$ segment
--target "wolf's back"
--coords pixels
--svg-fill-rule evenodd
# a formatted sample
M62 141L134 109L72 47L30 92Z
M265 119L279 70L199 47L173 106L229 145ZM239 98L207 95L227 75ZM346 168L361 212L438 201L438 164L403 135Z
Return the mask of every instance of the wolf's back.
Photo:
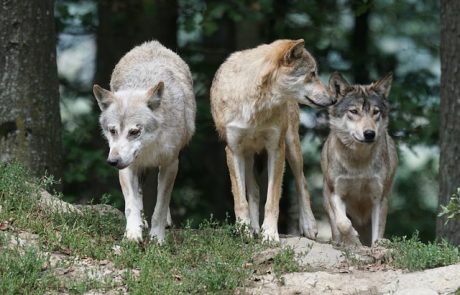
M111 85L112 91L117 91L130 88L148 88L159 79L167 80L172 78L171 75L180 82L184 83L184 86L192 87L192 80L189 68L185 62L174 52L166 48L157 41L150 41L136 47L131 50L118 62L113 71L111 79ZM169 83L175 83L174 80Z

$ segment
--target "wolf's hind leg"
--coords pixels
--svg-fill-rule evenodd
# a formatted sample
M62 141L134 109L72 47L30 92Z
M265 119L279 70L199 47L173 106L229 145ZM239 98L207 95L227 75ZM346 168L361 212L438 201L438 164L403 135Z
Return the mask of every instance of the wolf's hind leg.
M169 210L169 206L171 198L171 194L174 184L178 169L179 160L175 159L170 165L160 166L159 170L158 179L158 187L157 200L154 212L152 217L150 235L152 239L155 238L157 239L158 243L163 243L165 236L165 229L167 222L167 218Z
M311 239L316 239L317 234L318 232L315 218L311 208L311 199L308 190L307 182L303 172L303 156L301 150L299 135L297 130L291 126L289 126L286 137L286 157L295 179L296 190L298 195L299 217L299 225L300 235L305 236Z
M262 227L263 239L266 241L272 241L279 242L278 227L279 207L279 203L281 195L282 179L283 179L285 160L285 142L283 138L277 148L267 146L268 163L267 167L268 173L268 183L267 198L265 206L265 210L264 221Z
M128 240L141 241L142 239L142 230L143 226L142 215L143 205L142 194L139 194L139 185L137 172L130 167L128 167L119 171L119 179L125 201L125 215L127 223L126 225L125 236Z

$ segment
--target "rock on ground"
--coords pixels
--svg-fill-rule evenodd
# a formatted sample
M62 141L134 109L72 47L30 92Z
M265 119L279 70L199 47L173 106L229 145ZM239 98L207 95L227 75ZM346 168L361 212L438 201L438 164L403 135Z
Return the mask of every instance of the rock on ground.
M298 237L281 238L281 245L292 247L296 253L301 253L311 249L306 255L299 255L299 263L304 266L310 265L314 270L320 270L313 272L302 272L285 274L278 278L272 274L268 274L256 277L251 287L246 289L244 293L257 295L268 294L290 294L321 295L325 294L338 295L365 295L386 294L409 295L454 294L460 287L460 264L410 273L406 273L401 270L388 269L375 267L364 270L358 270L352 266L344 268L345 258L341 250L335 249L329 244L325 244ZM357 255L356 259L365 262L375 253L368 252L363 255Z

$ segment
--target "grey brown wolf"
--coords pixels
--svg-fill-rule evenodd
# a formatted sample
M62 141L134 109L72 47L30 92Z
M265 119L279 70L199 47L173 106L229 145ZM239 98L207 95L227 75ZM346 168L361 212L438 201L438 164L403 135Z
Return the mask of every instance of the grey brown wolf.
M323 187L324 205L329 217L332 233L332 239L335 244L350 245L373 244L383 237L386 221L388 206L388 200L395 172L398 162L395 145L387 130L389 111L388 97L390 92L392 77L391 73L380 80L369 85L351 85L338 73L334 73L330 79L330 89L337 99L337 103L329 108L330 126L330 133L323 147L321 157L321 165L324 177Z
M110 85L111 91L106 90L97 85L92 88L101 111L100 124L111 149L106 162L119 169L119 179L125 201L125 214L127 221L125 237L130 240L142 240L142 231L143 221L142 216L143 204L139 181L139 176L146 167L158 167L157 201L151 222L150 236L162 242L165 236L165 228L169 214L169 204L179 162L178 157L181 150L189 141L195 131L195 121L196 105L193 90L191 74L187 65L179 56L156 41L150 41L134 48L121 58L112 73Z
M317 233L316 222L310 207L310 197L303 171L303 160L298 132L299 116L298 103L314 106L328 106L334 101L326 86L319 79L315 59L304 47L304 40L278 40L270 44L264 44L255 48L233 53L219 68L214 78L211 89L211 109L217 131L227 144L226 149L227 163L231 178L235 215L238 222L248 225L254 233L259 233L259 190L254 173L254 156L264 150L267 152L268 188L262 232L264 240L279 241L278 229L279 203L286 156L295 177L299 200L299 222L301 234L314 239Z

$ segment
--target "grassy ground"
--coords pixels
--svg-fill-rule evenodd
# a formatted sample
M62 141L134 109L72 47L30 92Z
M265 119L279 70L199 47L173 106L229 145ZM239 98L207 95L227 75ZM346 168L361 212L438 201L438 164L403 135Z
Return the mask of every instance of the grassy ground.
M160 246L146 241L140 244L129 242L122 240L124 221L115 215L107 214L102 216L91 211L83 211L83 214L75 213L51 213L37 205L38 191L51 181L34 179L20 164L0 165L0 294L36 294L60 292L79 293L94 289L127 291L131 294L226 293L233 293L235 289L245 289L254 273L274 271L278 274L300 270L291 249L281 250L267 265L260 266L252 262L254 255L270 247L254 239L249 239L239 234L232 225L209 220L202 223L197 230L185 224L181 230L169 230L165 245ZM109 264L121 274L121 279L114 279L109 276L101 278L90 272L78 276L66 274L83 261L91 265ZM20 236L23 230L37 238L32 245L21 245ZM56 263L53 258L59 255L66 258Z
M39 191L51 183L49 179L35 179L19 164L8 165L0 164L0 294L37 294L61 292L79 294L91 290L126 292L133 294L166 294L215 293L224 294L244 290L256 275L272 273L280 281L283 273L310 270L297 264L296 255L290 247L278 250L268 259L257 262L256 256L273 247L255 239L250 239L240 234L238 230L227 222L221 223L211 219L204 222L197 228L192 228L187 224L168 231L166 243L161 246L146 240L141 244L123 241L124 220L114 213L102 215L90 210L84 210L80 213L54 213L38 205ZM411 270L417 270L452 264L459 261L459 250L443 241L423 244L415 234L411 239L395 238L385 246L391 249L387 262L396 267Z

